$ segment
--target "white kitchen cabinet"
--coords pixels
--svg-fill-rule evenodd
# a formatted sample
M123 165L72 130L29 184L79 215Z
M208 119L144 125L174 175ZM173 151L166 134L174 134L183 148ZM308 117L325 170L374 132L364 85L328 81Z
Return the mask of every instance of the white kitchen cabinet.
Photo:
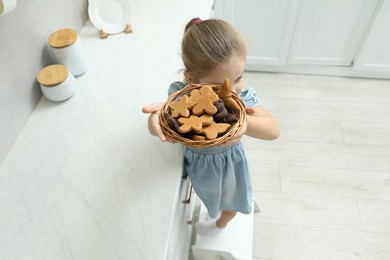
M214 15L230 22L247 38L249 45L249 51L246 66L247 70L293 73L314 74L344 76L390 78L390 51L388 47L390 43L390 13L389 0L249 0L243 1L233 0L216 0Z
M390 0L384 0L380 8L379 9L375 19L354 65L354 69L357 71L368 71L377 72L390 73Z
M299 0L249 0L243 1L229 0L217 1L215 7L215 16L221 17L235 25L236 28L245 35L249 43L250 52L247 58L247 63L252 64L279 65L285 65L287 61L289 48L299 5Z
M353 60L373 16L377 6L380 0L302 0L297 18L289 56L288 64L312 65L350 66Z
M168 236L167 249L166 254L164 259L169 260L179 260L188 259L189 255L192 235L193 227L191 222L193 217L196 196L193 190L189 178L183 178L178 186L177 193L175 197L174 206L171 219L170 228Z

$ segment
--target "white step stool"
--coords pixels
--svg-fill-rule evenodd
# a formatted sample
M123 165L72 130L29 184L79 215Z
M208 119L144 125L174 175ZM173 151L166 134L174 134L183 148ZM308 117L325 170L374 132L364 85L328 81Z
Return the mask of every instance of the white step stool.
M215 236L207 237L196 235L196 242L192 247L193 256L195 260L217 260L223 259L230 260L234 260L238 259L243 260L252 260L253 242L253 213L260 211L260 210L257 204L253 199L252 212L248 214L237 213L236 217L230 222L226 228ZM203 221L209 216L206 208L202 202L199 217L199 221Z

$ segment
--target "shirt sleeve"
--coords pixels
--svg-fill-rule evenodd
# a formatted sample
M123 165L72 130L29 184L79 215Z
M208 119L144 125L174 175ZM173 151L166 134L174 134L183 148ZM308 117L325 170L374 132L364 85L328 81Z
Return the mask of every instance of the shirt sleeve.
M256 95L256 90L252 88L248 88L241 90L238 94L238 95L244 102L246 106L251 107L259 106L260 104L260 100Z
M169 86L168 91L168 96L169 96L173 93L179 90L180 90L185 87L185 83L178 81L176 82L174 82Z

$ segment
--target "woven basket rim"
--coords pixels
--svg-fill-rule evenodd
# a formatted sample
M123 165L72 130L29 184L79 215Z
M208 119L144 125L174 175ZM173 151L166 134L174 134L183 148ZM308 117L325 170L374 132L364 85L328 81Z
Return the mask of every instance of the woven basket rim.
M165 103L162 107L160 111L160 124L163 134L169 138L173 140L183 144L186 146L194 148L204 148L219 145L227 141L237 133L242 127L246 119L245 105L241 99L236 93L232 92L232 96L235 101L239 104L240 110L234 112L238 117L238 121L230 127L228 131L222 135L214 139L210 140L194 140L184 137L180 135L170 128L166 119L165 114L166 113L170 114L170 110L169 105L173 102L178 101L182 96L187 95L194 89L198 89L205 85L208 85L212 87L214 91L218 90L221 86L217 84L202 83L204 84L189 84L180 90L175 92L170 95Z

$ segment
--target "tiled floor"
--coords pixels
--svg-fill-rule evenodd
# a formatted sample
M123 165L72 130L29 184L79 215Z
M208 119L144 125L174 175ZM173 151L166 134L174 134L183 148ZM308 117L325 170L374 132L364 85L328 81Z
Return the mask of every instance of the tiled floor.
M254 259L259 260L390 260L390 80L355 79L321 76L312 76L249 72L244 74L246 85L255 88L265 107L277 118L281 126L281 137L275 141L254 141L248 137L243 138L252 172L254 195L262 211L255 214L254 237Z

